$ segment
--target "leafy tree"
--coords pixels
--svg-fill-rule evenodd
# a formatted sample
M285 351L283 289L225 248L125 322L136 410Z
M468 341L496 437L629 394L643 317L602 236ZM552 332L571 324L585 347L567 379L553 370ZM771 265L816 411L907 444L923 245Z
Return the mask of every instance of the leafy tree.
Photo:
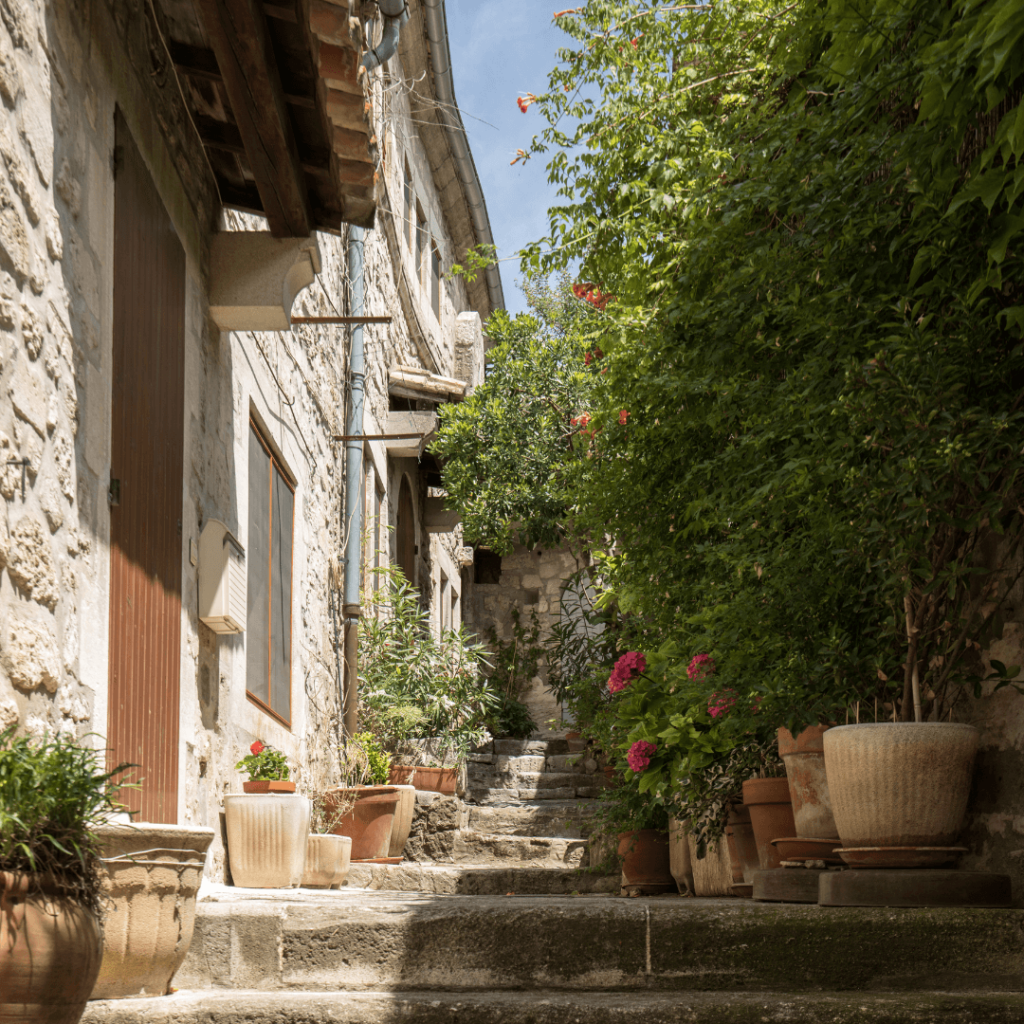
M464 402L442 406L440 434L432 449L445 459L444 481L449 503L461 511L465 539L483 544L502 555L510 552L517 538L523 544L553 546L566 539L569 523L575 513L576 498L567 468L582 455L572 442L600 374L590 345L596 313L592 307L574 297L564 276L558 285L525 286L530 312L512 317L499 309L488 322L487 332L492 342L487 379Z

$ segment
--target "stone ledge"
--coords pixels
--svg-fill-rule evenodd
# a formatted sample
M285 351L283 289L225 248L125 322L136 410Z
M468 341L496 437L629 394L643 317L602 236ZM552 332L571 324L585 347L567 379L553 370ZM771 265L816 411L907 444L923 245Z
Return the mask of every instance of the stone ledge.
M823 1024L981 1024L1017 1024L1024 1016L1024 995L987 993L969 995L934 992L907 994L822 993L818 994L740 993L692 993L682 1002L676 994L649 993L565 992L539 990L527 992L491 993L464 993L391 991L358 993L234 991L230 992L180 991L162 998L98 1001L89 1003L81 1024L328 1024L451 1024L452 1020L487 1021L496 1024L563 1024L567 1021L585 1020L590 1024Z
M1024 911L1014 910L840 908L794 905L760 905L745 900L681 898L621 899L610 896L444 896L347 892L278 894L227 890L198 904L194 942L174 985L193 988L226 987L240 988L502 990L538 987L567 990L714 992L774 991L782 993L826 991L891 992L1024 992ZM576 874L562 869L476 872L491 881L508 879L509 893L519 882Z

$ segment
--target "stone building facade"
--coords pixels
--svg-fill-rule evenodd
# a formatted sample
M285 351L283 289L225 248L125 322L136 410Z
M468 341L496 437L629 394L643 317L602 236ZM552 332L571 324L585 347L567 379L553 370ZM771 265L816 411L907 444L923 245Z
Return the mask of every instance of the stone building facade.
M296 0L264 18L260 5L245 5L274 40L280 68L250 67L254 92L265 85L283 118L255 125L288 141L299 177L279 181L280 161L261 166L248 136L262 112L224 114L231 76L221 39L214 64L190 3L110 0L5 0L0 5L0 518L0 726L92 737L117 759L140 764L142 818L217 826L223 795L241 784L234 765L256 737L286 752L301 783L332 774L346 676L341 651L346 488L358 487L365 512L361 548L367 569L413 551L410 572L440 625L461 620L463 549L460 530L430 491L435 470L415 439L383 437L411 418L427 433L438 402L457 399L482 378L482 322L502 299L497 275L473 286L444 275L469 247L490 241L485 208L469 196L479 184L451 142L451 113L437 104L440 60L416 1L397 53L367 72L359 56L380 36L380 26L343 4ZM365 324L366 388L362 479L346 480L345 449L353 323L288 324L290 319L351 317L350 223L365 228L362 314L391 320ZM209 548L242 560L249 590L242 619L201 617ZM224 849L217 839L207 871L223 873ZM299 196L276 213L268 195ZM266 629L252 601L266 590ZM269 567L253 576L256 551ZM298 96L287 75L310 88ZM245 69L244 37L235 55Z

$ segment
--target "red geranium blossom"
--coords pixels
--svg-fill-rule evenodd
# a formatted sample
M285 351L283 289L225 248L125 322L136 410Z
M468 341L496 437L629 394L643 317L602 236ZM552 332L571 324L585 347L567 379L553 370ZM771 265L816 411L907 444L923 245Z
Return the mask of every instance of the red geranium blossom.
M253 755L258 755L265 749L265 745L258 739L250 746L250 750Z
M629 414L628 410L622 409L619 414L619 419L618 421L620 425L626 425Z

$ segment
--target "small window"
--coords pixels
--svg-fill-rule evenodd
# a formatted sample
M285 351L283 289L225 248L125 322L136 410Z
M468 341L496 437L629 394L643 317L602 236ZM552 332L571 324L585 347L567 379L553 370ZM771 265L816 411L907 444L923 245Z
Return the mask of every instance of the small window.
M404 233L406 245L411 248L412 244L412 227L414 220L414 211L412 179L407 160L404 164L403 191L403 209Z
M422 286L425 269L426 252L428 243L427 225L425 217L418 203L416 203L416 244L414 257L417 277Z
M451 628L450 582L444 571L440 572L438 609L439 615L439 627L442 634Z
M430 256L430 273L431 305L435 318L440 322L440 271L441 263L440 254L437 246L432 244Z
M246 636L246 687L249 698L288 726L291 719L291 602L294 487L254 421L250 421L248 476L247 627Z
M397 509L395 537L396 547L396 562L410 585L416 585L415 575L416 547L415 540L415 515L411 488L407 478L403 475L400 486Z

